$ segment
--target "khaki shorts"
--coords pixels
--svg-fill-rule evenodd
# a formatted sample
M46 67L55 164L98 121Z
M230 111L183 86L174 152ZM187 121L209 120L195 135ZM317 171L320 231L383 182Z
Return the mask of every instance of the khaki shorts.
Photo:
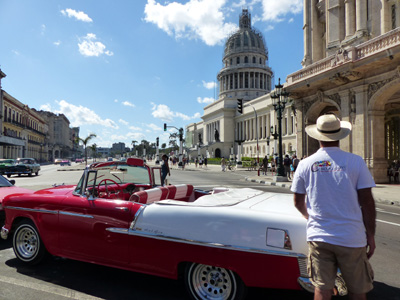
M308 269L309 275L314 286L322 290L333 289L334 287L337 270L339 268L342 274L347 287L349 291L355 294L363 294L369 292L373 287L373 271L366 254L366 247L356 248L344 247L321 242L308 242L309 248L309 252Z

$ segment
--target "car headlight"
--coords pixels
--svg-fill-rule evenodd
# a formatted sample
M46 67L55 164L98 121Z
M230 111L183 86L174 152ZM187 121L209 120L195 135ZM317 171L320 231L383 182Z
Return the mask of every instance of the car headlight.
M266 245L272 247L281 248L289 250L292 250L292 246L290 238L288 231L284 229L272 228L267 228L266 237Z

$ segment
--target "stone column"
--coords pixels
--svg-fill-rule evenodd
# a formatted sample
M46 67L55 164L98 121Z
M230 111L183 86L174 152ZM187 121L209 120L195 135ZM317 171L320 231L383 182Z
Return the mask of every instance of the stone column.
M341 120L351 122L350 117L350 101L351 101L349 92L350 91L346 90L339 93L341 101L341 109L340 107L341 113ZM345 151L350 152L352 152L352 146L351 148L352 142L353 132L351 132L349 136L344 139L343 138L340 142L340 148Z
M310 47L311 41L311 33L310 35L311 29L311 6L312 6L309 0L304 0L303 3L303 12L304 10L303 17L303 35L304 53L304 57L303 61L304 65L302 66L306 66L310 64L309 59L311 55L310 51L311 49L311 45Z
M383 34L391 30L391 18L390 5L386 2L388 1L381 1L381 6L382 4L381 11L381 15L380 13L381 21L381 30L380 34Z
M387 174L387 168L388 164L385 155L385 111L370 111L368 116L369 120L369 127L372 133L368 136L371 136L370 146L371 152L368 158L365 159L366 162L373 176L376 183L385 183L388 181Z
M344 32L341 31L344 26L344 21L341 17L341 5L339 0L329 0L326 2L327 8L327 33L328 31L327 40L327 48L335 48L339 46L341 41L344 36ZM364 1L366 0L361 0Z
M309 41L304 41L307 45L308 51L305 55L306 65L316 62L324 58L326 45L325 47L323 38L324 31L323 33L324 28L323 24L319 20L319 13L317 7L319 0L312 0L309 9L310 18L309 23L310 27L306 29L308 29Z
M362 36L363 35L367 32L367 1L363 0L356 0L356 28L357 34Z
M353 36L355 32L355 25L356 27L355 20L355 0L345 0L345 7L346 31L346 39L347 39Z

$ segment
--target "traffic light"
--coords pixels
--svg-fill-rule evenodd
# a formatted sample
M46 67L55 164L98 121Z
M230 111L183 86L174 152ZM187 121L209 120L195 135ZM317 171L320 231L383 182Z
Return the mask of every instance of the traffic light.
M164 131L167 131L167 125L168 124L164 123Z
M179 137L180 141L183 141L183 128L180 128L179 131Z
M159 144L159 137L157 137L156 140L156 145L158 148Z
M243 112L243 99L237 99L237 108L239 113L242 114Z

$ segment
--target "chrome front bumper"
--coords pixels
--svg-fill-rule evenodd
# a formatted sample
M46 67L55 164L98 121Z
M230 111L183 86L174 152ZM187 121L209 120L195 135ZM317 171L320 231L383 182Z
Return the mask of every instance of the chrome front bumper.
M308 292L313 293L314 293L314 287L310 280L310 278L306 277L299 277L298 280L298 282L302 288Z
M6 240L8 237L9 230L7 229L3 226L1 230L1 234L0 232L1 238Z

